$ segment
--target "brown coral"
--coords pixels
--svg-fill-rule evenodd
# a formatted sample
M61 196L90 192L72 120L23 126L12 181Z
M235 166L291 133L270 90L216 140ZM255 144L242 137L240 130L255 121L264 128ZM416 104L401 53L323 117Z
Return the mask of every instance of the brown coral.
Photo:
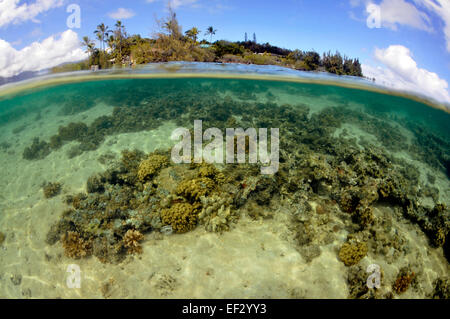
M406 269L402 268L399 273L395 282L393 286L393 290L398 294L404 293L409 287L414 279L415 278L415 274L414 272L410 272Z
M148 159L142 161L139 166L138 172L138 176L139 180L143 182L145 181L150 177L156 174L159 170L165 166L167 166L169 162L166 156L162 155L154 154L148 157Z
M339 257L342 262L347 266L351 266L357 264L360 260L366 256L368 249L366 244L357 242L358 243L351 243L347 242L342 246L339 252Z
M124 245L127 249L128 253L132 254L134 253L138 253L138 254L142 253L142 248L140 244L138 243L144 238L143 234L136 230L131 230L130 228L125 234L123 238L123 241Z
M63 235L61 239L62 243L66 256L76 259L90 255L91 251L91 245L90 241L87 241L80 236L78 232L70 231Z
M200 204L196 204L192 205L188 203L176 203L168 209L162 210L161 214L161 218L164 224L171 225L173 230L178 233L183 233L191 230L195 227L197 223Z

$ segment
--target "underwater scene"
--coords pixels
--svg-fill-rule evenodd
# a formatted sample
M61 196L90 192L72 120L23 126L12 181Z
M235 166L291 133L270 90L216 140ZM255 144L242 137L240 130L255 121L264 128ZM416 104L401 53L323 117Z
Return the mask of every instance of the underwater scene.
M218 64L172 63L129 71L83 72L44 77L3 86L0 92L0 162L3 172L0 178L0 298L445 298L449 298L450 162L450 113L446 107L419 97L388 91L362 80L312 74L260 66L230 66L227 73Z

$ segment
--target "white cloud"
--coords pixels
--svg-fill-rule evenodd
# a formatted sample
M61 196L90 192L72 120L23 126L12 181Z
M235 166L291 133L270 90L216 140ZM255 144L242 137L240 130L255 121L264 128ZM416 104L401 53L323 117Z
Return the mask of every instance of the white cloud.
M450 0L414 0L417 4L425 6L427 9L436 14L442 19L445 25L443 31L446 39L447 51L450 52Z
M109 17L113 19L120 20L124 19L128 19L134 16L135 16L135 12L132 10L123 8L119 8L119 9L115 11L108 14Z
M442 20L444 24L443 32L445 37L447 51L450 52L450 0L409 0L416 4L416 6L405 0L382 0L381 3L370 0L349 0L350 7L353 8L365 5L366 9L370 4L376 4L380 6L382 26L396 30L399 25L405 25L414 28L427 31L433 31L430 14L436 15ZM350 18L355 18L354 13Z
M172 9L176 9L183 6L196 6L198 1L199 0L168 0L167 3ZM154 3L163 0L146 0L147 3Z
M417 9L413 4L409 3L404 0L384 0L379 4L381 16L381 26L384 27L389 28L393 30L397 30L398 25L403 25L422 30L428 31L432 31L431 21L427 14ZM367 2L366 5L366 10L369 5L375 4L371 2Z
M416 92L433 98L442 102L450 103L450 95L448 89L448 84L445 80L440 78L436 73L418 67L412 56L411 52L408 48L401 45L392 45L385 49L375 49L375 59L385 67L374 67L363 63L362 67L364 75L370 78L375 78L377 83L396 89Z
M17 24L30 20L37 22L36 17L40 14L53 8L57 7L62 6L64 0L37 0L33 3L27 3L19 4L20 0L0 0L0 27L2 27L12 23Z
M28 46L20 50L14 49L9 42L0 39L0 77L8 77L17 75L25 71L37 71L49 68L68 62L79 61L88 56L80 46L80 41L77 34L71 30L67 30L58 37L51 36L40 42L35 42Z
M182 6L191 6L196 4L197 2L197 0L169 0L169 3L172 8L175 9Z

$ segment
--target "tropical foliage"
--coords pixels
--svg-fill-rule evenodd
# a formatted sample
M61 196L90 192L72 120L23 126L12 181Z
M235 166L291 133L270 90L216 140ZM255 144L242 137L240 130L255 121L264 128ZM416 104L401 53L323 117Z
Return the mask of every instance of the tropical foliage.
M253 34L253 41L249 41L246 33L245 42L233 42L222 40L212 41L218 30L210 25L203 34L207 38L200 40L203 31L194 26L183 33L175 12L169 8L169 14L161 19L157 20L158 30L149 38L144 38L139 35L129 35L121 21L116 22L113 30L103 23L99 24L94 32L99 47L95 47L95 42L87 36L83 37L82 44L88 56L88 60L71 65L67 65L52 69L56 72L71 70L86 69L95 64L100 68L108 68L112 66L129 66L154 62L181 61L218 62L230 63L267 64L278 65L306 71L324 71L340 75L362 76L361 66L358 59L352 59L342 55L338 52L334 53L328 52L321 56L315 51L290 50L273 46L268 43L260 44L256 42L256 34Z

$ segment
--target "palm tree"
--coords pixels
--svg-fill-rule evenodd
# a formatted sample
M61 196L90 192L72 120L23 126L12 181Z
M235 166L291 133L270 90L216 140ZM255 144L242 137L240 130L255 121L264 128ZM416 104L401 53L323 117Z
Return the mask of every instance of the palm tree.
M198 28L195 27L191 28L192 29L186 31L185 34L194 41L195 44L197 41L198 33L199 35L200 31Z
M94 50L95 46L94 42L87 36L84 36L83 38L82 45L88 49L84 52L88 53L88 58L90 62L92 55L92 54Z
M109 31L110 32L112 31L103 23L102 23L98 25L96 30L94 32L97 36L97 37L101 44L101 48L104 52L104 47L105 37L106 39L109 35Z
M122 45L123 29L124 27L121 21L119 20L118 20L115 25L116 29L116 38L118 39L119 45L119 51L120 59L122 59Z
M111 51L114 51L117 46L117 38L113 35L109 35L109 36L106 40L107 45L111 48Z
M210 39L211 41L209 42L212 42L212 36L216 34L215 33L218 31L215 29L211 26L210 25L207 29L207 32L206 30L205 35L210 35Z

